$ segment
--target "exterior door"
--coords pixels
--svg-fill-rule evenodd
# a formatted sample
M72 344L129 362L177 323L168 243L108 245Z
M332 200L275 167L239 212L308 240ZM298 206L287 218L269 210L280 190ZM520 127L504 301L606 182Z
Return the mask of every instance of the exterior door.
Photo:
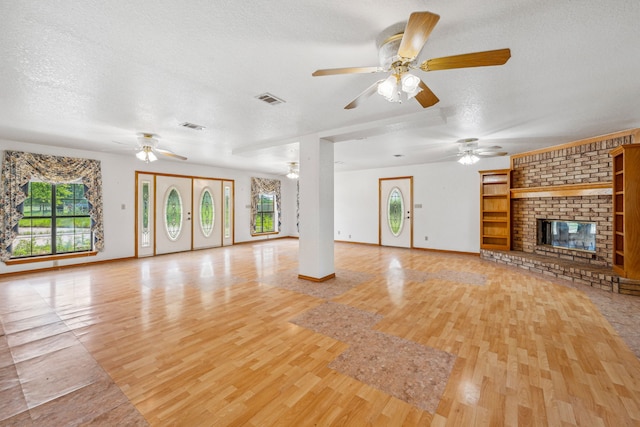
M401 177L397 178L381 178L379 181L379 243L383 246L388 246L410 248L413 246L412 202L412 194L413 190L412 185L413 180L412 177Z
M194 207L192 220L193 224L193 248L198 249L222 246L222 185L222 180L206 179L194 179L193 182Z
M157 175L156 180L155 214L156 212L155 226L156 254L163 254L191 250L193 233L192 224L192 178Z

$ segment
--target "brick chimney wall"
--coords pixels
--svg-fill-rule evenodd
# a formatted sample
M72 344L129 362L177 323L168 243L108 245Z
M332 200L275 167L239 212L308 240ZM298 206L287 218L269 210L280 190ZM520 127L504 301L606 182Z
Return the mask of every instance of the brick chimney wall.
M608 195L592 195L588 196L550 197L513 199L511 203L512 241L512 249L520 251L603 266L611 266L613 245L612 220L612 197ZM512 179L511 188L520 189L535 187L556 186L571 184L612 182L612 162L609 152L616 146L633 143L631 134L617 137L558 149L514 158L512 162ZM596 236L596 253L537 245L537 219L569 220L595 222L597 231Z

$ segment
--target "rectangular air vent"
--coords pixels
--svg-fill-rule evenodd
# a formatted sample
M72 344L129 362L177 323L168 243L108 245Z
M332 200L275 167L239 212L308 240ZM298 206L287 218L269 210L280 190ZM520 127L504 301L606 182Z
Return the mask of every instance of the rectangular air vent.
M201 130L205 129L205 126L203 126L188 122L184 122L179 124L181 125L179 126L185 127L191 129L197 130Z
M271 105L275 105L283 103L285 103L285 101L269 93L264 93L257 96L255 97L258 99L265 102L266 103Z

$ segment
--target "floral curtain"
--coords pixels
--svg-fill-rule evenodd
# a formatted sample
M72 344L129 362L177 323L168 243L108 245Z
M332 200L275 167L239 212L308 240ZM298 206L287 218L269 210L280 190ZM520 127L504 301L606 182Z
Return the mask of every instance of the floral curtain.
M89 215L92 221L92 230L94 241L94 249L102 252L104 245L102 188L101 167L100 161L96 160L44 155L6 150L4 154L0 182L0 260L5 261L11 257L11 246L18 233L18 224L23 215L20 206L27 198L27 185L32 178L55 184L81 182L86 187L85 196L89 203Z
M251 177L251 214L250 218L251 224L251 232L255 234L256 228L255 222L258 211L258 202L260 194L275 194L276 207L278 220L278 230L281 230L281 180L259 178Z

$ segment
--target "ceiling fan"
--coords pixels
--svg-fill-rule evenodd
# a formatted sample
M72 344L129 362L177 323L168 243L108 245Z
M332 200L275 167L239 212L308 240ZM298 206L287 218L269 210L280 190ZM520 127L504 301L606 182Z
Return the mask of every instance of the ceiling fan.
M297 179L299 176L299 164L296 162L289 162L288 165L288 171L286 175L287 178L292 179Z
M379 80L367 88L343 108L348 109L355 108L364 100L376 92L391 102L401 102L415 97L424 109L440 102L437 97L420 78L409 71L419 69L426 72L440 70L486 66L501 65L505 64L511 55L510 48L472 53L429 59L417 64L416 59L441 16L428 12L412 12L404 28L393 26L388 28L390 35L382 34L381 41L378 45L380 66L354 67L316 70L312 75L319 76L342 74L391 72L386 79Z
M176 154L169 150L158 148L158 140L156 135L149 133L141 133L138 137L138 141L136 157L140 160L149 163L158 160L157 154L170 157L181 160L187 160L187 157Z
M503 148L499 146L494 146L483 148L478 147L478 138L465 138L457 141L458 145L458 151L457 156L459 157L458 162L464 165L469 165L474 164L479 161L480 157L497 157L504 156L508 154L506 151L498 151Z

